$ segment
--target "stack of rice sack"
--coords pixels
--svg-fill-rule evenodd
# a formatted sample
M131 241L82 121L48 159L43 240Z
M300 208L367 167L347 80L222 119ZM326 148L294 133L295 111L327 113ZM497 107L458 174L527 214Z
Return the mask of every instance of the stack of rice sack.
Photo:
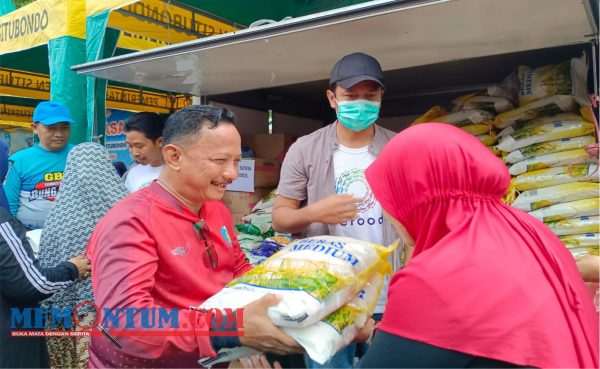
M593 122L581 114L589 111L585 107L589 105L586 92L587 68L584 55L564 62L535 69L519 66L519 108L499 114L495 119L495 128L502 129L498 134L499 143L496 148L506 153L503 158L513 176L507 202L513 206L528 212L548 225L561 239L574 255L598 254L599 228L599 203L598 170L585 147L596 143L597 132Z
M291 234L282 234L274 231L272 227L272 210L275 200L276 193L274 189L259 201L253 208L251 213L243 217L244 224L236 224L235 227L238 233L237 236L240 246L253 266L257 265L273 254L276 249L275 245L287 245L291 240Z
M497 155L502 154L494 146L497 142L497 136L494 127L494 119L498 113L509 111L514 107L512 102L516 97L518 82L515 75L511 75L500 84L491 86L481 91L460 97L452 101L454 105L452 112L448 113L442 106L435 106L422 116L412 123L417 124L427 122L447 123L458 127L475 136L485 145Z
M311 358L322 364L329 360L335 353L352 341L359 329L363 326L374 310L385 276L391 273L391 266L387 260L397 246L388 247L344 237L322 236L293 241L263 263L228 284L225 288L202 304L199 309L227 308L236 309L244 306L269 293L280 295L283 299L280 303L269 308L268 314L272 321L304 347ZM247 348L237 348L219 356L219 361L229 361L254 353ZM214 360L209 363L202 361L202 365L218 363Z

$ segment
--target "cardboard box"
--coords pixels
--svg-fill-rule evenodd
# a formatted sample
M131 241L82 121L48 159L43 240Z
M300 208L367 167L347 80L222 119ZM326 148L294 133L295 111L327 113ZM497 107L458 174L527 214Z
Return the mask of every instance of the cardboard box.
M245 215L250 214L254 205L270 192L274 188L269 188L257 187L254 192L244 192L226 191L224 196L222 200L229 209L232 214L241 214L240 218Z
M278 160L255 158L254 179L254 187L269 187L273 188L277 187L280 177L281 168L282 162Z
M287 134L277 133L275 134L266 134L244 135L242 137L242 144L246 145L252 149L256 158L273 159L282 161L290 146L294 143L298 136Z

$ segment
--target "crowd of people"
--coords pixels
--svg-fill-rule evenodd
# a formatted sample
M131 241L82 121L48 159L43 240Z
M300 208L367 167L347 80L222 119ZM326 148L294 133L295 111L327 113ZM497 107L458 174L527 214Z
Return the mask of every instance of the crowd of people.
M221 290L229 282L252 268L236 240L231 213L221 201L228 185L237 178L242 145L232 111L208 105L191 105L172 114L166 121L154 113L135 113L123 127L134 165L122 176L104 147L96 143L68 144L71 125L76 124L63 102L41 102L34 111L32 128L40 142L9 157L7 148L0 145L0 176L6 175L0 199L0 247L1 367L106 368L137 367L194 368L200 358L216 356L220 349L246 346L267 355L240 360L244 367L372 368L383 367L598 367L598 315L583 281L598 282L598 257L585 257L576 262L558 238L541 222L501 201L511 178L505 165L474 137L448 124L425 123L396 133L376 125L385 89L384 78L380 63L370 55L355 52L340 59L332 68L326 96L337 120L292 144L284 160L273 213L273 229L302 237L336 235L389 245L400 236L405 247L392 256L394 275L387 281L373 316L350 344L322 366L304 355L301 345L272 323L267 310L282 297L269 294L244 307L244 335L212 335L223 327L189 306L197 306ZM44 307L53 314L89 301L102 308L178 309L178 323L209 334L182 335L169 325L163 329L174 334L74 337L12 337L14 309ZM77 321L90 326L98 319L95 309L77 309ZM42 229L37 259L25 233L29 229ZM117 317L124 325L143 326L143 314ZM45 326L47 330L82 330L82 326ZM348 187L348 177L362 185Z

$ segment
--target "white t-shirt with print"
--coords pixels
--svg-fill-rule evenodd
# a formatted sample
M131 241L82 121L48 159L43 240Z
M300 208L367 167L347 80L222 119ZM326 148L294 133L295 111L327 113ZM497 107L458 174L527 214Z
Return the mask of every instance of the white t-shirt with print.
M162 170L164 165L159 166L155 167L148 165L137 164L129 169L126 175L125 184L127 189L131 193L150 185L152 181L158 178Z
M336 194L351 194L355 197L364 199L358 206L358 219L335 225L335 235L353 238L380 244L384 244L383 229L383 215L381 206L375 198L364 176L365 170L377 157L368 151L368 146L360 148L349 148L339 144L339 148L334 153L333 158ZM385 282L374 313L382 313L386 302L388 281Z

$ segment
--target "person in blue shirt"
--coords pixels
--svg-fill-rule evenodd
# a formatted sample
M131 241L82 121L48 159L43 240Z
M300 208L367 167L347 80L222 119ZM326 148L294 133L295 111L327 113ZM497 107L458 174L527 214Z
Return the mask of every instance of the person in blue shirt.
M16 217L29 229L43 228L45 218L57 194L65 167L68 154L74 145L68 144L70 134L71 124L75 122L65 104L61 102L43 101L34 110L32 127L33 131L39 138L39 142L28 148L18 151L9 157L9 170L3 186L8 200L10 211Z
M6 141L0 139L0 183L3 183L6 177L8 170L8 164L9 150L10 152L9 146ZM0 206L8 210L9 208L8 201L6 195L2 186L0 186Z

